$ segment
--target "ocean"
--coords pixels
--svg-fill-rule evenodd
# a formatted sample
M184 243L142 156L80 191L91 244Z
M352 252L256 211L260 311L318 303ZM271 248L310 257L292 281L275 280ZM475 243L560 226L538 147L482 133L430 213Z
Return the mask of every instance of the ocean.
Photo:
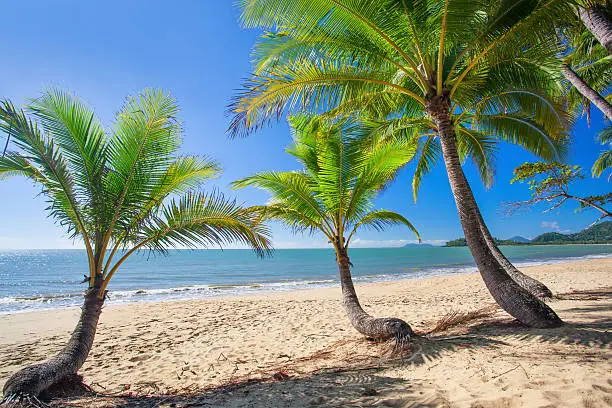
M167 256L151 255L146 252L134 256L121 266L110 283L109 304L178 300L249 294L339 285L334 253L331 249L278 249L270 258L260 259L250 250L171 250ZM84 286L80 283L88 269L84 250L15 250L0 252L0 314L47 309L73 307L81 305ZM358 248L350 250L354 280L358 283L366 283L470 272L476 270L468 248L424 247L399 248ZM577 245L573 246L506 246L501 249L518 267L583 259L612 257L612 245Z

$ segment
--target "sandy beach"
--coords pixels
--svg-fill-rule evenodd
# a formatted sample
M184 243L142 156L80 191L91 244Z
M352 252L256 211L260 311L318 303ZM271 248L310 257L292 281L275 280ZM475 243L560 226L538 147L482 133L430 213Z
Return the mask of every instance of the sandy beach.
M545 282L558 296L549 303L568 325L554 330L528 329L516 323L507 313L496 309L478 273L361 285L357 287L363 306L373 315L401 317L422 335L429 331L449 312L467 312L486 309L481 318L414 340L410 352L401 357L390 354L390 345L371 344L351 327L341 306L339 287L241 297L105 307L93 349L80 374L97 394L53 402L53 406L301 407L318 406L457 407L612 407L612 369L609 332L612 315L612 258L523 268L525 272ZM61 349L78 319L78 309L0 315L0 387L11 373L28 364L40 361Z

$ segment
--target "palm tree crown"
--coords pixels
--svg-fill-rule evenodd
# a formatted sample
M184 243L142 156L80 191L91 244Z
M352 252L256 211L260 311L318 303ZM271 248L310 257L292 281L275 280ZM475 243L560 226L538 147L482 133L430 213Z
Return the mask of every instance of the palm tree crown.
M0 106L0 127L12 140L16 148L0 159L0 176L22 175L40 185L49 205L48 209L52 217L68 230L72 238L80 238L84 242L89 262L89 286L98 288L102 297L111 278L122 263L137 250L146 249L162 252L172 246L218 245L236 241L248 244L261 254L269 250L268 230L256 220L254 213L217 193L206 194L195 191L202 183L219 173L219 165L205 157L179 155L182 129L176 118L178 110L173 97L158 90L145 90L137 96L128 98L110 131L104 128L90 109L66 92L51 90L32 102L25 111L17 109L6 99Z
M519 144L544 159L558 159L564 152L569 117L564 113L560 98L563 89L556 81L558 44L553 37L545 35L548 22L565 7L558 2L520 1L510 3L503 1L428 1L386 0L374 2L365 0L242 0L242 21L248 27L261 27L272 30L263 34L254 51L255 66L252 76L229 109L234 115L230 130L235 135L255 130L270 119L281 116L287 109L327 111L327 115L342 115L357 111L365 111L378 122L378 129L390 134L419 136L421 140L413 186L415 197L422 178L441 157L437 136L437 126L428 111L433 100L444 98L450 112L461 157L474 159L484 181L489 185L493 172L493 154L498 140Z
M321 231L337 250L347 248L359 228L369 227L379 230L388 225L398 224L407 226L419 237L418 233L412 224L401 215L390 211L373 209L373 200L377 194L414 155L416 144L403 141L373 144L361 137L358 124L348 121L331 125L322 120L300 116L290 118L295 144L287 151L297 158L303 169L298 171L282 172L267 171L234 182L235 189L252 185L270 192L273 198L266 206L260 207L264 218L278 220L298 231Z

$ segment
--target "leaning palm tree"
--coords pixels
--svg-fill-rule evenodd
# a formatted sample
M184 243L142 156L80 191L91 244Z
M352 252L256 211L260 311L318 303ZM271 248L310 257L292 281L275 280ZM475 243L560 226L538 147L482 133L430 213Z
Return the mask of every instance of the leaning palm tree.
M335 250L345 308L351 323L357 331L374 340L397 339L396 344L402 344L410 338L412 331L407 323L397 318L375 318L364 311L359 302L351 277L351 265L348 249L357 231L362 228L381 230L386 226L396 224L408 226L419 238L418 233L411 223L401 215L390 211L372 209L372 202L376 195L413 156L415 149L414 143L398 142L372 145L364 142L358 135L358 129L349 122L330 124L305 117L293 117L291 121L295 144L288 151L303 165L303 170L286 172L265 172L234 182L234 187L256 186L269 192L272 196L270 203L260 209L264 219L278 220L297 231L320 231L329 241Z
M612 105L610 101L610 85L612 81L612 55L597 39L589 29L589 25L583 24L570 16L561 15L555 20L551 21L551 34L558 36L561 48L560 58L561 72L568 84L567 89L568 105L574 109L581 109L590 121L590 108L591 104L597 107L605 116L608 120L612 120Z
M605 48L608 52L612 54L612 3L608 0L573 0L576 13L581 21L585 26L597 39Z
M80 319L65 348L47 361L24 368L8 379L3 390L6 401L35 398L44 390L77 373L89 354L110 281L125 261L138 250L145 249L164 253L168 247L215 246L232 242L241 242L250 246L261 256L270 249L267 228L257 221L256 214L217 193L207 194L197 192L197 188L205 181L219 173L219 166L208 158L194 156L179 156L181 125L176 119L177 107L172 97L158 90L147 90L134 97L128 98L112 129L105 130L92 111L68 93L52 90L30 104L26 110L16 109L10 101L4 100L0 105L0 127L11 139L13 146L0 160L0 176L24 176L40 186L49 204L49 214L75 239L80 239L84 243L89 269L85 277L87 285Z
M379 0L241 0L242 21L246 27L261 27L272 31L264 33L254 51L255 70L230 108L234 116L229 129L233 135L250 133L272 119L281 117L287 111L324 111L333 116L362 111L375 118L392 122L428 142L437 139L468 244L488 289L500 306L523 323L537 327L554 327L563 323L552 310L531 293L521 277L513 279L517 272L496 247L484 223L470 186L463 172L458 144L459 138L473 139L476 156L483 143L499 140L520 144L544 159L558 158L560 145L567 139L568 120L558 99L563 92L554 75L558 43L546 33L547 22L556 16L560 7L569 7L565 2L554 0L544 3L534 0L504 1L444 0Z

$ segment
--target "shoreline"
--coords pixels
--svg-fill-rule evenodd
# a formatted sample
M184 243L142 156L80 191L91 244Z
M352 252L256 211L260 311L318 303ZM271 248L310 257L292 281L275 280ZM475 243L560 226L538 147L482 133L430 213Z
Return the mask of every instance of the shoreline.
M86 383L101 393L146 395L175 394L186 387L196 390L218 387L236 378L265 378L271 367L285 367L292 376L288 381L271 381L231 393L205 394L201 405L260 408L271 406L310 407L316 399L308 394L291 402L283 401L284 395L297 395L318 388L318 376L323 365L333 370L346 368L354 356L369 355L379 362L383 349L367 341L351 327L343 309L339 286L243 296L231 296L196 300L106 306L102 314L93 348L81 372ZM415 356L409 364L383 366L375 373L357 372L321 378L323 398L345 397L364 402L360 406L374 406L374 399L402 399L405 407L422 396L424 404L437 398L447 399L449 404L438 403L430 406L473 407L477 401L484 407L545 406L573 407L581 405L583 396L599 404L607 394L600 390L612 387L606 381L612 368L609 333L612 314L612 258L550 264L524 268L526 273L543 282L555 293L585 294L564 296L549 301L552 307L567 324L559 329L530 329L518 326L501 310L487 320L444 333L435 342L415 344ZM493 301L477 272L356 285L362 306L372 315L403 318L417 332L424 333L450 312L468 312L488 307ZM26 365L41 361L62 349L77 321L80 310L73 308L0 316L0 388L10 375ZM69 405L75 407L115 407L117 400L86 399ZM363 395L363 387L350 378L366 375L365 384L377 390L378 396L371 397ZM321 359L312 359L326 350L334 350ZM497 400L496 405L487 405L492 398ZM331 406L351 405L343 402Z
M241 284L213 284L147 289L146 288L113 292L111 288L105 307L128 306L140 304L163 303L169 303L213 299L227 299L279 293L285 294L295 292L331 288L337 287L338 282L335 278L327 280L309 280L254 282ZM354 275L353 279L356 285L368 285L389 282L396 282L409 281L444 276L448 276L477 273L476 265L470 264L460 264L451 266L438 265L429 269L425 268L409 274L368 275L364 276ZM20 297L18 301L31 301L40 302L40 299L61 299L70 298L79 299L76 304L68 306L59 305L55 307L38 307L16 310L0 311L0 316L9 316L17 314L42 312L60 310L75 310L80 309L81 293L67 293L42 296ZM612 259L612 253L608 254L597 254L563 258L556 258L541 260L528 260L513 262L517 267L524 268L605 259ZM196 293L203 289L220 291L216 293ZM125 300L113 300L114 293L121 297L130 297ZM237 290L233 293L221 293L226 290ZM15 299L13 296L4 299ZM137 297L143 295L141 299Z

